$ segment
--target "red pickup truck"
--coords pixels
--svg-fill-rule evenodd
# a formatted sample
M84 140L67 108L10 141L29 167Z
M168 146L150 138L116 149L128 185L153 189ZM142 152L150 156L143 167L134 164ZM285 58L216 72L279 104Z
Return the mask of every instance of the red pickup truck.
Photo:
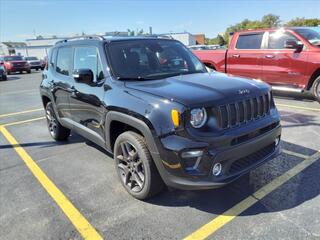
M233 34L228 50L203 50L193 51L198 58L208 67L218 71L250 78L262 80L272 85L273 89L289 91L310 91L320 102L320 33L311 28L296 27L292 28L270 29L241 31Z

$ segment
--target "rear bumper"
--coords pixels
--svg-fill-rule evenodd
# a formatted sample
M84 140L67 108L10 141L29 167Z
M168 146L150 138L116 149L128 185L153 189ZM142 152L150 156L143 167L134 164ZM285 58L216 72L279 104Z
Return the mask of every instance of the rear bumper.
M31 65L30 68L33 69L38 69L43 68L42 65Z
M187 172L184 163L184 159L180 158L180 153L171 154L172 158L175 154L177 162L174 164L168 164L168 161L163 159L161 156L170 156L169 152L157 155L155 160L163 163L161 165L157 164L160 174L167 185L175 188L187 190L209 189L221 187L229 183L266 162L274 158L280 154L280 143L275 147L275 139L281 137L281 128L280 124L273 129L251 140L237 145L224 148L213 148L209 145L201 147L198 141L191 145L193 145L195 149L203 150L204 154L199 165L200 171ZM215 163L221 163L222 167L222 173L218 176L213 176L212 169ZM176 138L175 140L175 144L179 144Z

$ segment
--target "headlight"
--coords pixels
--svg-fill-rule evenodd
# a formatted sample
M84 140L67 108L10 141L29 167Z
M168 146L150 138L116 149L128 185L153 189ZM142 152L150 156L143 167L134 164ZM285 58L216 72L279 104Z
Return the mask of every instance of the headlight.
M190 121L191 125L195 128L199 128L203 126L206 123L207 119L207 114L205 108L195 108L197 109L192 109L190 113L191 117L190 116Z

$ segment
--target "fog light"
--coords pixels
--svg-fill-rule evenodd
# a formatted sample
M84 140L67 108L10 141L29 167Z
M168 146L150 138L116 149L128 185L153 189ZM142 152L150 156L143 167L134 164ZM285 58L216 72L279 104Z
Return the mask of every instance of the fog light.
M276 148L279 144L280 142L280 136L276 138L274 143L275 143Z
M217 163L213 166L212 173L214 176L219 176L220 175L222 171L222 167L221 163Z

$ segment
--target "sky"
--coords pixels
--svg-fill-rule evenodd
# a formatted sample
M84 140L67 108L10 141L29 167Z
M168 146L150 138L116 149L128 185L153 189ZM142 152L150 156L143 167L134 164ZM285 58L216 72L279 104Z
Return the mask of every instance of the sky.
M0 41L23 41L36 35L49 36L49 35L66 36L73 34L80 34L84 32L88 34L100 34L111 31L123 31L141 29L147 31L151 25L154 33L183 32L187 31L191 33L203 33L208 37L213 37L222 32L229 26L239 22L246 18L256 21L266 14L272 13L280 16L281 20L285 22L295 17L320 18L320 0L223 0L219 1L199 0L164 0L160 1L152 0L133 0L129 1L121 0L108 1L104 0L32 0L0 0Z

